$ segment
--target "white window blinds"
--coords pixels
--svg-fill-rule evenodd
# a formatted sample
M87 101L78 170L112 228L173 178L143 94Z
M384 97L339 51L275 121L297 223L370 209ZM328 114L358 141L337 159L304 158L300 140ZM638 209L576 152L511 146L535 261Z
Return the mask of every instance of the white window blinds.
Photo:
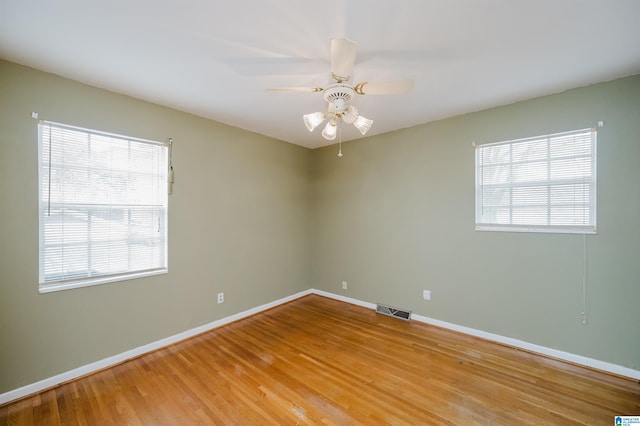
M167 144L115 135L48 122L40 122L39 127L39 182L40 216L39 227L40 291L45 292L84 286L167 272Z
M596 132L593 128L575 131L476 146L476 230L495 230L540 232L596 233Z

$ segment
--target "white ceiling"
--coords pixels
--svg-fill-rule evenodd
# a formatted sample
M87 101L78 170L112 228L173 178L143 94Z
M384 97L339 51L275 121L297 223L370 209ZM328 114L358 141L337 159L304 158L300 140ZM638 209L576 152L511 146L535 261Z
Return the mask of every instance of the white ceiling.
M245 1L185 0L0 0L0 57L109 90L164 105L313 149L331 143L320 136L321 127L310 134L303 124L302 114L326 109L321 93L266 93L265 88L289 86L326 86L332 82L329 70L330 38L348 38L359 44L352 82L414 78L416 87L409 95L357 96L352 102L363 115L375 121L368 136L589 84L640 73L640 0L321 0L251 0ZM352 125L343 127L343 141L362 137Z

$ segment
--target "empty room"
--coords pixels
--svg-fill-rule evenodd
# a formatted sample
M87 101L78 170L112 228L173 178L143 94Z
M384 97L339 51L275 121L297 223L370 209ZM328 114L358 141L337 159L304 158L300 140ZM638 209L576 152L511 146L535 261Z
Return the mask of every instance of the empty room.
M448 1L329 0L321 3L288 0L214 1L2 1L0 14L0 425L317 424L356 425L640 425L640 24L640 2L634 0Z

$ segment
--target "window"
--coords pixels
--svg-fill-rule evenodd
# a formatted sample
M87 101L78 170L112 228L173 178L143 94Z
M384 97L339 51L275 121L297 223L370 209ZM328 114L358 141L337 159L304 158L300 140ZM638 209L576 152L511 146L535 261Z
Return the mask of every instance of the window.
M163 143L126 137L48 122L39 122L39 273L40 293L98 284L167 272L167 188L168 146Z
M596 233L596 132L593 128L575 131L476 146L476 230L536 232Z

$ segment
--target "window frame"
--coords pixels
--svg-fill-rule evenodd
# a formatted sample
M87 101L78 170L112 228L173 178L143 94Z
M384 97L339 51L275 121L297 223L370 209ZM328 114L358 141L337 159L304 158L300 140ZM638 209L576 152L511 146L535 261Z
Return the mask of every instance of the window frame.
M39 275L39 293L45 293L122 281L168 273L168 189L169 143L149 140L48 121L40 120L38 124L38 195L39 257L38 261ZM87 147L91 146L91 136L111 139L110 143L127 142L127 152L131 155L132 144L146 144L160 149L157 153L159 166L155 168L151 175L155 179L152 184L158 186L154 193L158 198L158 204L144 205L131 202L117 204L88 202L84 203L69 203L65 201L55 203L51 201L52 184L50 180L52 163L50 151L45 151L43 136L47 127L51 136L52 128L81 133L87 137L86 143ZM119 240L126 243L128 264L127 270L113 271L95 274L91 262L91 244L95 244L90 230L85 231L86 238L78 243L87 247L86 267L75 277L61 266L61 279L52 278L45 273L46 225L46 216L54 205L61 206L60 209L66 209L68 205L77 212L81 211L86 212L87 229L91 227L92 215L106 206L116 212L121 212L123 217L122 222L126 222L126 238ZM159 213L157 226L162 235L152 241L159 241L158 249L160 261L154 267L140 268L132 268L130 263L132 247L131 231L136 228L132 226L132 217L136 210L145 210ZM114 191L99 194L102 201L110 198ZM129 163L124 173L136 172L136 167ZM87 158L87 169L91 170L91 153ZM86 186L95 190L93 183ZM48 142L49 149L52 142L50 138ZM112 245L112 239L105 244ZM114 170L113 166L109 170L112 174ZM62 246L69 244L61 241ZM45 173L45 167L50 169ZM45 183L44 178L50 179ZM63 170L68 170L65 165ZM108 220L111 227L112 221Z
M480 231L524 232L543 233L597 234L597 128L586 128L576 130L478 145L474 143L475 151L475 230ZM549 145L553 139L585 134L590 134L590 154L582 156L590 159L590 175L585 178L569 178L561 179L549 177L545 180L520 183L513 183L513 165L518 163L513 161L512 147L516 144L545 140L547 144L547 155L542 160L548 163L547 175L550 176L551 171L550 162L562 157L551 157ZM510 145L510 157L508 162L500 163L509 166L508 183L494 184L495 188L509 189L509 203L503 207L509 210L509 223L483 222L484 194L483 189L490 184L483 184L483 170L484 164L481 160L482 149L501 146ZM550 200L551 188L572 184L588 186L589 201L583 205L589 212L589 221L585 224L570 224L554 225L550 223L552 216L550 212L553 205ZM546 216L547 223L543 225L530 223L526 224L513 223L513 188L538 186L547 188L546 203L538 206L547 209ZM579 154L574 154L566 158L580 158ZM574 207L578 204L574 201Z

